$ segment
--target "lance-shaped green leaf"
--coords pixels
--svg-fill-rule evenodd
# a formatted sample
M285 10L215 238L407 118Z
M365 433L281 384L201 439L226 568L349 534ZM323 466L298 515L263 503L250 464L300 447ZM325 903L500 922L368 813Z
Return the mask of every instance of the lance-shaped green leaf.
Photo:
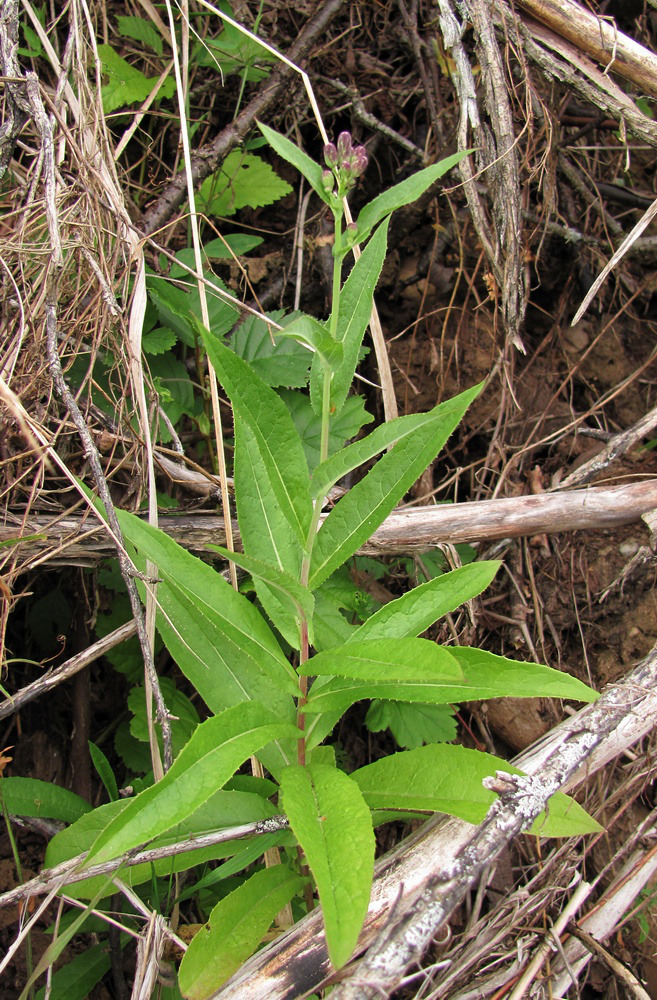
M462 668L467 686L478 693L452 700L468 700L501 697L550 697L570 699L585 702L593 702L600 696L596 691L568 673L543 665L512 660L481 649L466 647L450 647L450 651Z
M310 644L313 645L312 622L314 607L314 597L310 591L289 574L282 571L272 564L244 553L235 553L219 545L209 544L209 549L217 552L227 560L231 560L255 579L263 581L279 596L288 607L289 612L294 616L298 626L303 620L308 624Z
M500 769L513 774L523 774L504 760L489 754L455 745L437 744L394 754L358 770L350 776L359 786L368 805L373 810L384 810L416 812L440 812L455 816L474 824L481 823L497 795L482 786L483 779ZM562 793L557 793L550 799L548 810L537 818L529 832L542 836L559 837L571 836L600 831L600 826L579 804Z
M345 773L327 765L318 764L305 767L294 765L285 769L281 776L281 799L291 827L301 846L316 882L322 906L329 955L334 968L339 968L348 961L355 947L369 905L374 859L374 838L369 811L357 785Z
M328 203L328 196L322 185L323 168L286 137L258 121L258 127L269 144L280 156L295 167L305 178L323 202Z
M432 412L433 420L420 427L414 434L398 442L334 507L318 532L313 551L309 586L313 590L358 549L380 525L441 449L482 386L478 385L439 405Z
M180 965L179 984L181 992L190 1000L205 1000L243 964L254 952L279 911L303 888L305 880L281 864L257 872L215 906L207 922L192 939Z
M290 529L289 523L278 502L269 478L261 463L258 442L248 424L238 418L235 425L235 443L234 472L237 512L242 542L246 553L268 562L294 578L300 578L303 550L297 536ZM263 579L255 579L256 592L270 620L293 648L299 648L299 633L295 613Z
M313 499L326 496L331 487L341 478L398 442L412 435L419 429L435 420L434 410L425 413L405 415L382 424L365 437L348 445L319 465L312 474L311 489Z
M365 240L377 223L397 209L411 203L421 196L432 184L451 169L473 150L464 150L456 153L431 166L417 172L381 194L362 208L357 220L357 243Z
M319 660L317 673L335 673L333 677L315 691L312 687L304 710L310 713L344 711L357 701L376 698L428 704L447 704L500 697L558 697L590 702L598 697L597 693L577 679L565 673L546 666L509 660L481 650L462 647L449 647L450 658L462 668L463 678L460 682L436 679L434 669L416 660L408 663L399 680L385 680L376 666L368 667L364 661L361 665L344 656L332 665L333 669L324 671L322 659L338 651L330 650L311 659L304 669ZM425 640L371 640L372 647L382 643L397 645ZM353 645L350 641L342 650L349 650ZM366 648L369 642L353 643Z
M466 601L480 594L491 582L501 564L497 561L483 561L469 564L438 577L407 592L400 597L383 606L352 634L350 641L419 635L440 618L453 611Z
M308 315L300 315L282 330L275 332L276 339L283 338L290 338L312 350L320 359L325 368L332 373L338 369L343 357L342 344L332 338L325 324Z
M158 837L149 846L153 848L180 842L216 830L266 820L278 813L269 801L254 793L222 789L212 794L204 804L185 820ZM212 861L233 856L247 845L257 852L251 860L261 855L269 846L261 835L256 837L224 842L129 867L123 870L122 878L130 886L140 885L156 876L163 877ZM55 835L48 844L45 860L45 867L53 867L88 851L99 835L130 806L131 799L121 799L96 808ZM78 899L89 899L105 887L110 896L115 890L104 876L96 876L66 886L66 893ZM291 835L283 831L274 835L279 841Z
M258 445L260 463L270 482L279 505L300 543L305 544L312 513L312 502L310 497L308 468L301 441L287 409L278 395L240 358L205 330L203 338L207 352L221 382L233 405L236 423L243 421L247 424Z
M160 582L157 592L157 627L163 640L177 664L213 712L218 713L227 707L251 700L265 704L282 719L292 720L295 716L293 697L297 690L296 675L263 617L248 599L235 591L216 570L184 549L163 532L149 525L134 515L117 510L117 515L124 537L136 547L143 558L157 564ZM295 744L277 741L261 752L262 761L275 774L295 756Z
M90 850L86 865L119 856L134 847L151 840L184 820L203 805L205 801L225 784L243 762L273 739L292 738L300 735L296 727L278 720L260 705L250 702L235 706L200 724L165 776L155 785L139 793L99 836Z
M338 310L337 338L342 346L342 360L333 376L331 384L331 404L335 412L339 413L345 401L353 380L365 331L371 318L374 291L385 260L389 219L386 219L372 237L355 263L341 291Z

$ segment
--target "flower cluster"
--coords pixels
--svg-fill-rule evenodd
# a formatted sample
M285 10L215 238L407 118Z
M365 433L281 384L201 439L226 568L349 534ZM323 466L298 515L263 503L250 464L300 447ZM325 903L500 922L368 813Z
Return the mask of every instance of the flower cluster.
M357 178L363 174L367 166L368 156L366 149L362 146L353 146L351 134L345 130L338 136L337 144L329 143L324 146L324 158L327 168L322 175L322 182L325 190L340 197L347 193L354 185ZM335 192L334 185L337 179L338 188Z

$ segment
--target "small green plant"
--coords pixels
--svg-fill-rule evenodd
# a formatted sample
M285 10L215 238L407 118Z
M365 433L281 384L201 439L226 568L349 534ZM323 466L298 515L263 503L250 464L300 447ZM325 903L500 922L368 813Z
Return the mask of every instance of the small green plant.
M354 403L349 395L385 254L392 211L413 201L461 158L459 153L406 179L362 208L356 223L345 225L344 199L366 167L367 153L345 132L324 150L325 164L315 162L283 136L259 126L272 148L300 171L335 219L332 310L326 322L304 314L284 321L274 343L294 343L312 351L309 372L298 368L298 348L275 359L297 373L296 390L275 391L280 375L267 380L241 355L239 334L230 342L191 321L234 408L234 484L243 553L214 547L249 575L258 603L231 588L219 572L134 515L117 512L137 570L157 566L157 627L163 643L213 715L187 733L179 729L184 744L165 778L128 800L114 800L84 815L50 842L46 861L49 866L88 850L85 866L121 857L147 841L154 847L222 827L267 820L284 812L288 824L256 839L232 842L125 869L121 877L135 886L153 886L181 870L229 858L195 884L209 920L189 946L180 966L179 987L185 998L206 998L249 957L280 910L292 900L299 915L316 889L322 906L329 956L335 969L347 962L355 948L370 899L374 857L374 824L390 819L445 811L474 823L481 821L495 796L482 786L482 778L510 765L490 755L437 741L413 748L347 773L337 765L334 748L323 743L353 703L368 700L389 708L370 727L389 725L393 706L440 708L426 716L421 740L449 738L449 706L460 701L507 696L550 696L592 701L597 694L569 675L535 664L518 663L476 648L444 647L420 637L436 620L484 590L498 570L495 562L472 562L450 573L439 573L354 625L338 612L345 600L341 568L381 524L443 446L480 390L478 385L424 413L401 417L344 446L345 438L366 421L343 419ZM558 794L533 829L542 835L565 836L599 829L576 802ZM377 461L324 516L325 497L341 477ZM95 877L66 889L87 900L113 891L105 878ZM235 878L275 845L282 853L282 863ZM258 758L272 780L235 774L252 755ZM363 251L343 282L345 258L358 245ZM101 756L95 756L112 798L116 793ZM136 710L130 732L141 739L143 725ZM315 424L313 448L299 429ZM180 336L190 333L189 320L178 316ZM308 377L309 397L298 391Z

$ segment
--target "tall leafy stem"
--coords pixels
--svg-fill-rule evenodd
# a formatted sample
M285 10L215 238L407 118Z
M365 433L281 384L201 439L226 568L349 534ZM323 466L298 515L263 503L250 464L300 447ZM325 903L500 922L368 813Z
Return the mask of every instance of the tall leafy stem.
M249 575L258 603L230 587L219 572L134 515L117 511L136 569L157 565L157 628L173 659L206 704L211 716L197 726L163 779L128 801L114 801L84 816L52 840L47 860L51 865L88 849L85 865L118 857L149 840L162 845L213 828L264 821L284 810L291 832L262 828L261 853L275 843L284 853L283 870L259 869L230 894L221 891L203 932L193 939L181 965L179 983L185 998L207 997L256 949L270 921L296 895L313 893L296 853L303 855L322 904L329 958L336 969L350 959L369 905L374 859L373 825L391 818L443 811L478 823L495 797L482 786L482 779L507 762L461 747L434 743L394 755L348 774L337 766L334 748L323 742L352 703L375 699L398 706L434 709L462 701L507 696L595 699L595 692L573 677L545 666L520 663L478 649L442 647L420 636L439 618L480 593L494 578L498 563L476 562L408 591L354 627L338 614L326 626L327 592L341 569L392 511L443 446L482 387L475 386L423 413L400 417L341 449L335 430L350 407L350 392L385 255L390 214L418 197L465 154L456 154L415 174L369 202L354 223L345 224L343 200L367 166L367 153L345 133L324 148L324 165L315 162L286 138L263 125L259 127L273 149L297 168L330 211L334 221L332 302L328 320L298 314L281 323L276 338L290 338L313 352L305 414L319 421L319 453L310 458L279 380L269 385L218 331L194 324L234 410L234 484L243 553L215 548ZM579 805L557 795L533 828L545 835L563 836L598 829ZM325 498L343 475L377 460L325 515ZM273 779L260 782L240 776L239 787L225 788L250 756L257 756ZM258 856L258 845L250 842L216 872L240 872ZM343 282L343 261L357 244L363 249ZM97 881L89 879L75 888L86 899L98 892ZM138 866L130 872L134 886L151 877ZM180 869L196 862L187 854Z

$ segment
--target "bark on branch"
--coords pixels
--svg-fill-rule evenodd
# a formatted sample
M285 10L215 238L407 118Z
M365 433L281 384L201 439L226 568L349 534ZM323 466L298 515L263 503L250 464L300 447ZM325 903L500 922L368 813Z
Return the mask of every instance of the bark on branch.
M425 551L442 543L475 542L576 530L598 530L630 523L657 506L657 478L643 482L609 488L592 487L580 490L394 511L359 551L364 554L381 556ZM24 517L17 515L14 523L7 519L0 527L0 542L16 538L19 533L26 535L40 534L46 537L19 542L21 553L36 553L50 550L50 560L61 564L89 564L107 556L115 550L102 526L79 514L54 519L37 516ZM209 544L225 544L224 519L210 513L162 516L159 526L184 547L199 553L210 552ZM235 537L239 541L238 526L234 524Z

